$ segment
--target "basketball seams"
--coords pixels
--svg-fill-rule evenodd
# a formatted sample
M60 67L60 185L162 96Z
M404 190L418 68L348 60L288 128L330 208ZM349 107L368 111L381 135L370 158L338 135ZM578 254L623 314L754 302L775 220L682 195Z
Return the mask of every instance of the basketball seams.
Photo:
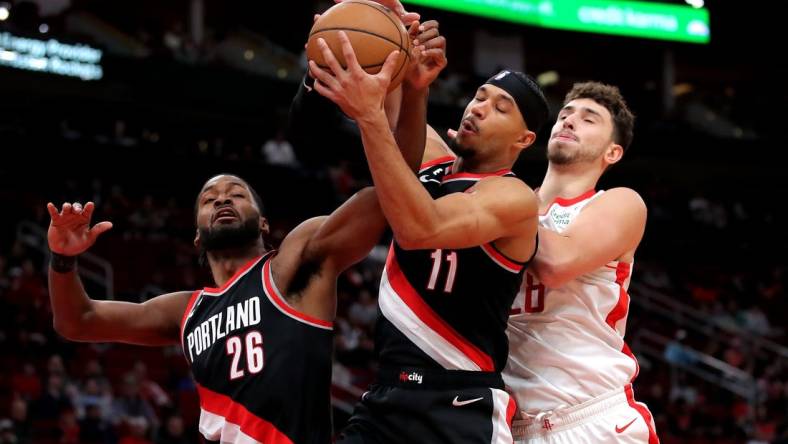
M386 7L382 5L365 3L366 2L350 1L345 3L351 3L364 5L370 7L379 11L383 13L386 18L392 23L397 31L401 31L396 21L390 16L389 12L390 10L393 15L393 11ZM401 50L405 50L402 40L402 32L397 32L400 36L400 42L398 45ZM408 51L405 51L406 55Z
M395 42L382 36L367 31L348 28L326 28L316 32L328 31L333 30L340 29L351 32L357 32L379 38L384 41L392 45L392 50L396 50L400 52L403 52L402 48L397 47ZM369 64L360 64L361 68L365 69L369 68L382 67L385 63L385 58L384 61L379 63ZM321 69L325 69L330 68L326 65L318 64ZM407 63L401 63L400 70ZM394 74L391 78L395 78Z
M371 68L380 67L385 63L377 63L379 64L361 65L360 65L362 69L366 69ZM317 66L322 69L326 70L330 69L330 67L325 65L322 65L318 64Z
M385 36L380 35L373 32L361 29L344 27L331 27L329 28L322 28L310 34L310 38L315 35L323 32L330 31L350 31L357 32L377 37L392 44L397 46L400 51L404 51L407 55L407 51L399 44L395 41Z
M340 31L355 32L377 38L394 46L393 50L403 51L405 56L403 62L399 64L397 71L392 76L392 80L397 79L402 73L404 68L409 64L411 57L409 49L411 45L407 35L403 35L401 24L395 20L393 11L382 5L360 1L351 1L344 2L370 7L378 12L382 13L397 31L399 38L399 42L388 36L381 35L375 32L376 30L359 29L354 27L334 26L312 30L309 35L310 40L315 36L323 32ZM382 67L386 62L372 64L362 65L360 66L366 70ZM319 64L318 66L323 69L329 68ZM406 29L404 34L408 34Z
M382 5L372 4L363 2L351 1L349 3L362 4L382 12L386 17L395 27L399 31L399 27L396 21L394 21L388 11L394 12ZM400 42L399 46L400 50L404 52L406 58L404 63L400 64L399 69L392 75L392 79L396 79L402 71L402 70L408 63L410 59L410 51L404 47L402 42L403 36L401 32L399 32L400 38ZM396 44L396 43L382 36L383 39ZM407 28L406 33L407 35Z

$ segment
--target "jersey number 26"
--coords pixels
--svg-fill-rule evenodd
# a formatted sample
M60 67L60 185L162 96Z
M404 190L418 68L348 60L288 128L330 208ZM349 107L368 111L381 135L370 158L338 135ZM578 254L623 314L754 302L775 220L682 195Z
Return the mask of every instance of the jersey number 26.
M538 313L544 311L545 287L532 274L525 272L524 280L521 291L523 295L523 304L522 308L518 307L513 307L510 313L512 315L518 314L523 312L528 313Z
M233 336L227 339L226 344L226 350L228 355L232 356L232 361L230 371L230 380L234 380L245 376L245 371L252 375L258 373L263 369L264 363L264 354L262 346L263 340L260 331L251 331L246 334L243 341L240 336ZM240 368L242 355L245 355L245 369Z

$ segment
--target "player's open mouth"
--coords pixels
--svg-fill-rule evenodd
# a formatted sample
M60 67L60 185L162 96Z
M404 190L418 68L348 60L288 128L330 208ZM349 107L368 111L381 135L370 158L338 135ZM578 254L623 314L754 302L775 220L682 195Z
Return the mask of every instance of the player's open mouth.
M469 119L467 119L462 122L460 130L463 133L478 134L478 128Z
M239 219L237 214L232 208L226 207L228 208L223 208L218 211L214 214L213 221L215 223L226 223L235 221Z

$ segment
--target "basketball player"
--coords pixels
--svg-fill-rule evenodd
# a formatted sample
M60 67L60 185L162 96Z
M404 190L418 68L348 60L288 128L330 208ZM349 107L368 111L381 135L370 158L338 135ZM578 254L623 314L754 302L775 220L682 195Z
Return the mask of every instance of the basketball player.
M65 203L60 211L50 203L48 207L52 220L48 235L53 256L49 276L55 329L67 338L80 341L122 342L143 345L181 344L197 383L201 403L200 431L207 440L234 443L329 443L331 436L329 389L336 295L336 277L343 270L364 257L381 236L386 224L373 189L364 189L329 216L310 219L289 233L277 251L267 251L263 240L269 229L261 200L249 184L237 176L219 175L205 182L194 207L197 230L195 244L210 267L217 288L161 295L142 304L91 300L84 291L76 269L76 257L89 248L112 224L105 221L90 227L94 204ZM418 165L425 145L423 121L420 128L411 128L413 133L422 133L421 140L413 136L402 144L410 165ZM422 69L417 65L405 80L414 91L421 88L431 67ZM400 121L404 131L413 119ZM408 106L411 94L403 94L403 102Z
M381 207L395 235L380 286L379 303L381 314L376 329L376 346L381 367L377 384L364 395L338 442L415 443L512 443L511 419L516 410L513 400L505 391L501 374L507 359L508 344L505 332L510 306L521 284L523 272L536 250L537 206L535 193L509 171L521 151L531 145L541 124L548 118L547 104L537 84L522 73L503 71L480 87L466 109L454 148L459 157L438 159L423 166L417 178L412 176L393 139L382 104L395 59L390 56L379 75L369 75L360 68L346 35L340 36L347 69L341 67L325 44L321 44L330 72L310 63L317 91L338 104L358 125ZM401 114L424 113L426 97L418 109L402 108Z
M575 85L569 93L553 127L548 145L549 166L544 181L537 192L540 200L539 232L540 242L538 253L515 302L509 322L510 356L504 376L507 384L514 392L524 419L515 421L514 432L519 443L658 443L651 415L645 405L634 401L632 383L638 372L638 364L624 340L629 301L627 290L632 272L634 253L644 233L646 214L644 202L636 192L627 188L596 190L598 179L612 165L619 162L632 140L634 118L616 87L590 82Z

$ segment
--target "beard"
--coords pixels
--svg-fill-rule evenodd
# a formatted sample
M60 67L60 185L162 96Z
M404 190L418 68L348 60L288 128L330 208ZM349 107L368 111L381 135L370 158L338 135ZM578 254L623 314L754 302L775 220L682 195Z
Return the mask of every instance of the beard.
M600 153L593 153L585 151L582 148L573 150L569 149L561 149L561 143L557 141L556 146L552 146L553 144L548 143L547 152L547 158L550 163L557 165L568 165L576 163L591 161L597 158Z
M462 144L455 138L450 140L448 144L450 148L456 155L465 159L472 159L476 154L474 149Z
M261 238L262 232L257 218L250 218L237 225L233 224L225 225L220 225L213 227L199 227L201 253L220 251L252 246Z

